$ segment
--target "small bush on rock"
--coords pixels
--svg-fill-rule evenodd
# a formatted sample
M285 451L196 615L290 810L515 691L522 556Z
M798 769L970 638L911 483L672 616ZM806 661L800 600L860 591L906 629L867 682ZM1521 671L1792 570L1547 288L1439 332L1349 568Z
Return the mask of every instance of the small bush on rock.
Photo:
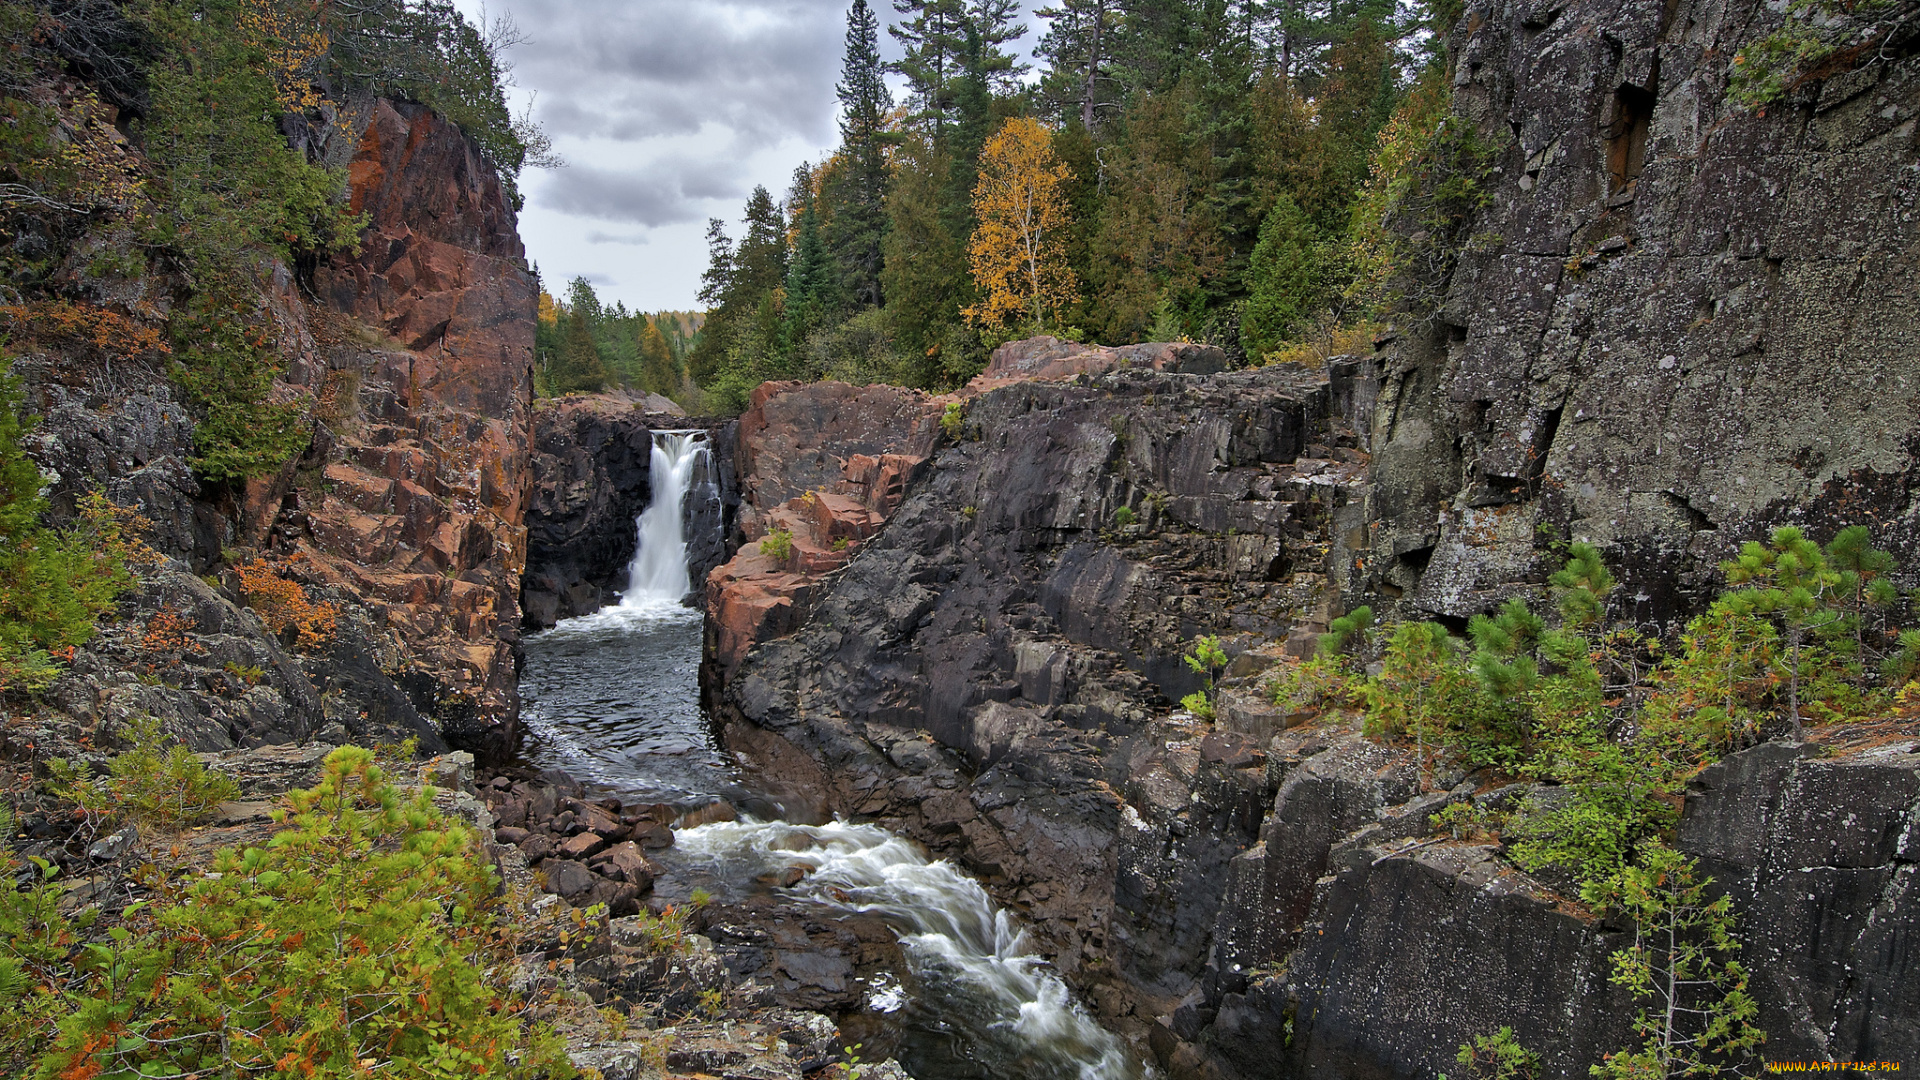
M49 761L54 793L74 802L86 814L102 822L123 816L137 823L174 827L204 821L221 803L238 797L239 789L225 774L207 770L186 746L178 743L163 751L160 721L152 717L139 717L129 723L134 747L109 761L107 777L90 777L81 767L57 758Z
M59 997L58 1007L35 1010L32 993L5 1002L7 1028L60 1019L32 1066L37 1077L151 1076L452 1077L569 1077L575 1075L556 1036L525 1021L521 1004L499 989L513 954L511 932L495 916L497 879L471 831L441 815L426 792L408 800L392 787L364 749L348 747L330 753L319 785L288 795L294 811L267 846L222 851L209 875L181 884L160 883L154 901L129 908L108 945L86 945L70 978L52 977L34 993ZM0 972L25 969L48 952L48 933L30 927L4 946ZM0 932L39 916L30 892L0 896Z
M41 471L20 446L32 423L22 416L18 380L0 373L0 692L37 692L48 687L59 674L58 661L71 659L74 648L92 638L96 622L133 581L127 563L146 550L111 503L97 493L81 499L82 520L67 530L46 527L42 519L47 510Z
M253 608L275 634L293 633L295 642L302 648L318 648L331 641L336 629L338 607L330 603L310 601L300 584L283 576L283 568L259 558L233 568L240 581L240 590L249 607Z
M774 528L759 542L759 550L761 554L784 564L793 555L792 532L781 528Z
M1492 1035L1481 1035L1460 1046L1456 1059L1463 1080L1531 1080L1539 1074L1540 1057L1519 1043L1510 1027L1504 1025Z

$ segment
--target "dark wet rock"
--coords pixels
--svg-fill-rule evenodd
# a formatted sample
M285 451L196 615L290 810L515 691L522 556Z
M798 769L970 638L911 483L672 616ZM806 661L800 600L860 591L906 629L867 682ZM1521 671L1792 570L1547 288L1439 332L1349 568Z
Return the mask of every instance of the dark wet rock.
M585 899L600 880L582 863L562 858L548 858L539 863L539 869L545 876L545 890L580 906L585 906Z
M709 570L732 554L725 545L739 501L735 485L733 423L663 415L643 410L647 403L617 391L603 394L572 395L542 404L534 412L535 438L528 517L528 563L522 582L523 617L528 628L546 628L563 618L586 614L614 601L627 586L627 572L637 546L636 517L650 504L653 431L705 429L710 452L705 473L694 478L696 487L710 483L717 498L690 498L686 504L689 574L697 589Z

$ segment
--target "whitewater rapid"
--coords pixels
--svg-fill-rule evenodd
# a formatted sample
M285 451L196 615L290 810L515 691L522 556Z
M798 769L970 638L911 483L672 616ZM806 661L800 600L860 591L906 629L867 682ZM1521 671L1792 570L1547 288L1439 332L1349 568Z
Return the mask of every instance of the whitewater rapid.
M904 1008L920 1015L908 1019L938 1026L967 1059L992 1075L1037 1080L1127 1080L1144 1075L1115 1036L1101 1028L1074 1000L1065 983L1028 950L1027 934L1007 911L997 907L979 883L945 860L930 860L916 845L877 826L839 822L816 826L739 820L679 831L670 858L675 863L725 880L750 880L796 866L808 872L787 891L827 906L881 915L897 928L914 977L911 995L890 987L878 991L868 1005L881 1012Z

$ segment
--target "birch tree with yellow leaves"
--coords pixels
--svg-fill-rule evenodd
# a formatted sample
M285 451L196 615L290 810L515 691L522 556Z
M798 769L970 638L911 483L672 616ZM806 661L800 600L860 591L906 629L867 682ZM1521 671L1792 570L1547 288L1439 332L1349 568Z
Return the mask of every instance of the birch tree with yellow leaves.
M1070 168L1055 155L1050 131L1036 119L1016 118L1008 120L986 143L980 156L978 178L973 194L973 207L978 224L969 243L969 266L982 298L963 312L976 326L1003 325L1016 316L1027 316L1036 327L1045 325L1048 316L1078 298L1078 281L1068 262L1065 241L1071 222L1062 188L1073 178Z

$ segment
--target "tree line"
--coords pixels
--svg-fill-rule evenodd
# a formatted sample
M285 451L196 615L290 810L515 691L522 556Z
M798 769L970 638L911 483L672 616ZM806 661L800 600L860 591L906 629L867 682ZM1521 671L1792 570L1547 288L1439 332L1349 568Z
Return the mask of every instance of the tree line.
M1381 302L1382 216L1429 157L1448 104L1444 35L1459 14L1458 0L1063 0L1036 13L1046 24L1035 73L1009 49L1026 33L1015 0L894 0L890 33L905 54L891 65L880 60L880 18L866 0L849 10L840 83L840 147L824 161L800 166L782 197L757 187L744 205L744 232L736 239L720 219L708 223L709 263L701 281L708 322L687 357L688 376L721 408L737 408L762 379L832 377L943 389L971 378L998 343L1038 332L1111 344L1186 339L1216 343L1244 363L1333 350L1359 333ZM904 79L904 100L895 101L887 74Z
M589 282L576 276L559 299L541 290L536 325L536 392L541 396L580 392L596 392L615 387L666 396L690 404L700 404L701 392L686 379L687 359L700 337L705 316L699 313L663 311L651 314L630 311L619 301L610 306L602 302Z

